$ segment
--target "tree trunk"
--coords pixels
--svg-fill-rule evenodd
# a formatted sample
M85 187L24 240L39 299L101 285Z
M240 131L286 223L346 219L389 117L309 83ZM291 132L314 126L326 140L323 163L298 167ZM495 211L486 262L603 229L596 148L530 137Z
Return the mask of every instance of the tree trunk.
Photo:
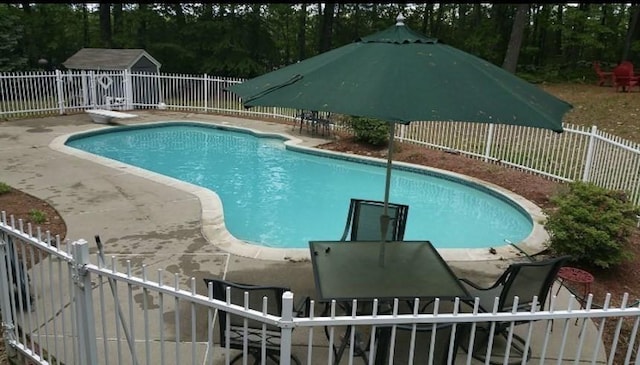
M433 11L433 3L425 3L424 6L422 21L421 28L421 33L425 35L430 35L431 34L427 34L429 27L430 22Z
M525 27L528 17L529 4L518 4L512 30L507 50L502 67L506 70L512 73L516 73L517 64Z
M99 3L99 14L100 34L100 38L102 46L106 48L112 48L111 26L111 22L110 3Z
M639 30L636 28L640 27L639 21L640 11L640 6L636 5L632 6L631 16L624 45L621 61L629 60L629 54L632 42L634 41L634 34L637 34Z
M145 3L138 3L138 15L139 21L137 29L137 41L139 48L146 49L146 44L147 34L146 36L147 28L147 13L148 5Z
M181 3L173 3L172 6L175 13L176 24L178 25L178 29L180 30L184 29L185 22L185 18L183 9Z
M562 27L557 27L557 29L555 35L555 54L557 55L561 55L562 53ZM563 19L564 5L562 4L558 4L557 7L557 14L556 18L557 20L557 24L563 24Z
M435 22L431 22L431 32L430 36L438 38L439 34L444 17L444 6L443 2L438 4L438 9L437 9Z
M123 3L113 3L113 30L114 46L118 47L122 46L123 36L125 36L124 32L123 21ZM84 6L86 7L86 3Z
M41 55L35 55L36 51L35 42L29 41L25 42L25 40L31 40L34 32L33 29L32 10L29 2L23 2L21 3L24 14L23 18L24 35L21 44L27 57L27 61L29 65L33 65L35 60ZM47 60L50 62L52 60Z
M361 33L360 29L361 25L361 15L360 6L357 2L354 5L354 16L353 14L354 19L353 32L351 39L354 40L358 39L360 37Z
M545 63L545 62L549 53L547 45L547 35L549 24L551 5L543 4L538 10L534 19L534 30L531 43L539 50L534 58L534 63L539 66Z
M325 3L324 10L322 17L321 32L319 46L318 50L320 54L331 49L332 34L335 3Z
M214 15L213 6L209 3L204 3L203 6L202 18L208 20L213 19Z
M474 29L480 29L479 27L481 26L483 18L482 12L482 8L484 6L478 3L479 4L475 4L474 3L472 15L473 13L473 25Z
M306 59L306 33L307 7L307 3L303 3L300 11L299 18L299 24L297 42L298 40L298 61Z
M89 28L89 17L87 5L86 3L83 3L82 8L82 13L83 35L83 47L89 47L90 43Z

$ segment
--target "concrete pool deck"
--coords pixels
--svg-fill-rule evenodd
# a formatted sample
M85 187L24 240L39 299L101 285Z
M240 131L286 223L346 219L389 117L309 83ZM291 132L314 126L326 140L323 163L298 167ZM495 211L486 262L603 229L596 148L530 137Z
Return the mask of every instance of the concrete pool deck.
M1 181L47 201L57 209L67 224L67 240L85 239L91 243L94 235L101 235L105 248L105 254L123 258L130 257L137 262L150 255L159 266L163 263L187 276L199 276L206 273L200 270L225 256L240 266L260 257L261 266L280 265L294 266L298 262L308 262L309 254L307 249L273 249L244 243L234 238L223 227L222 211L218 197L209 190L171 178L64 146L64 142L70 134L111 127L93 123L87 114L72 115L18 120L0 124L1 151L5 157L0 164L3 170ZM225 116L164 111L140 111L137 118L128 119L124 124L130 125L163 121L195 121L246 128L265 133L276 133L290 136L298 146L311 147L324 143L327 139L315 138L291 130L291 125ZM497 254L491 254L488 249L463 249L439 250L444 258L454 266L466 267L496 277L507 265L505 258L517 257L518 252L512 246L497 247ZM537 208L530 202L497 186L486 183L491 187L506 193L516 201L531 210ZM539 225L532 235L538 243L545 239L546 232ZM524 249L533 252L537 247L524 245Z
M206 222L201 222L203 208L197 195L192 192L155 180L153 176L143 176L133 173L131 168L112 167L53 149L49 146L58 137L105 127L94 123L88 115L84 114L28 119L0 123L1 181L46 201L55 207L63 218L67 226L66 243L85 238L95 250L93 235L101 235L107 257L113 257L121 268L128 260L134 268L146 264L148 270L162 269L168 274L179 274L181 285L188 287L191 277L196 278L197 293L206 293L202 277L223 277L235 281L288 286L298 296L316 296L312 268L308 260L283 259L261 260L228 252L224 246L207 241ZM301 139L304 146L318 145L326 140L299 135L290 125L230 117L163 111L136 111L138 117L125 123L132 124L172 120L189 120L222 123L269 132L288 134ZM469 254L463 252L459 257L445 257L454 271L459 277L471 277L477 282L491 283L509 264L515 250L507 246L504 251L494 255L484 253L469 261ZM564 290L560 295L569 298Z

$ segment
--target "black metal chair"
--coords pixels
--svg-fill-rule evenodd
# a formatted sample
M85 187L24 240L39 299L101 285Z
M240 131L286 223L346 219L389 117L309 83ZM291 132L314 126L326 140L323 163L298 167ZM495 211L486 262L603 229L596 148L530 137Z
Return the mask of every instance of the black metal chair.
M472 297L479 297L479 309L484 312L493 312L495 298L499 297L497 312L512 312L514 303L514 296L518 297L517 311L530 311L534 303L534 296L537 296L536 309L543 308L550 290L560 269L571 256L563 256L541 261L511 264L502 275L498 278L494 284L486 288L481 287L467 279L459 279L468 286L468 290ZM485 361L487 354L487 347L489 340L490 324L477 326L475 339L471 355L478 360ZM520 363L525 356L527 361L531 354L530 349L524 350L525 340L514 333L509 358L514 360L508 363ZM494 339L501 337L507 340L512 322L499 322L495 324ZM490 364L503 364L505 353L495 353L499 346L494 346L490 355ZM517 321L515 326L531 322L529 321ZM463 340L462 347L469 346Z
M381 227L380 218L384 212L384 202L380 201L357 199L351 199L347 220L341 241L346 241L348 237L350 241L380 241L381 237ZM409 206L401 204L388 203L388 209L387 213L390 219L385 241L402 241L404 237Z
M396 328L395 340L393 346L393 363L396 364L455 364L456 357L460 344L460 334L464 327L458 323L455 333L453 332L454 326L452 323L442 323L434 325L428 324L417 324L415 330L414 351L410 359L411 340L413 328L413 325L397 325ZM388 339L380 338L375 353L375 364L385 364L389 363L390 345ZM378 332L379 336L389 336L390 328L378 328Z
M6 260L7 269L13 284L14 285L8 289L13 293L13 307L27 311L34 302L33 296L30 290L30 278L22 260L16 254L14 250L18 249L14 245L13 238L9 234L3 233L0 240L6 242L6 249L8 253Z
M270 358L274 363L279 363L281 332L279 327L266 324L266 330L263 336L263 323L255 320L248 319L220 310L218 314L218 321L221 346L226 348L227 340L231 349L243 350L245 335L245 319L247 323L246 336L248 344L248 354L255 359L255 364L260 364L262 360L262 340L265 336L267 362ZM263 309L263 298L267 297L267 313L280 316L282 312L282 295L291 289L285 287L252 285L236 283L219 279L213 279L205 278L204 281L207 286L212 285L214 299L227 301L227 295L226 288L230 288L230 303L245 306L244 300L245 292L248 293L249 308L260 311ZM308 310L309 297L305 297L294 309L297 315L306 315L305 311ZM230 361L230 364L242 359L245 354L241 352ZM293 354L291 358L296 365L301 363ZM226 333L227 325L229 326L229 333Z
M395 326L394 344L389 343L393 326L376 326L377 341L373 354L376 364L389 364L390 350L393 348L393 364L455 364L457 354L460 346L462 335L467 333L468 324L439 323L433 324L418 323L414 324L400 324ZM399 301L397 310L398 314L414 314L415 310L413 301ZM442 301L439 306L439 313L453 312L453 302ZM425 314L433 314L433 300L418 312ZM414 336L413 357L411 357L411 346L412 336ZM411 334L415 328L415 334Z

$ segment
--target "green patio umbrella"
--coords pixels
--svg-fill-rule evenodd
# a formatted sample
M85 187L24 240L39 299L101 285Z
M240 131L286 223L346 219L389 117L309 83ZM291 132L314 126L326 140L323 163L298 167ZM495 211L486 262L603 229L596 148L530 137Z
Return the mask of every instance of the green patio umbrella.
M257 106L276 106L337 113L379 119L390 123L390 144L393 140L395 122L406 124L412 121L453 121L504 124L543 128L562 133L562 117L573 106L489 62L414 32L405 25L401 13L395 25L385 30L359 39L352 43L232 86L227 89L240 96L246 108ZM387 173L384 199L385 205L383 218L387 216L392 155L391 145L388 154Z

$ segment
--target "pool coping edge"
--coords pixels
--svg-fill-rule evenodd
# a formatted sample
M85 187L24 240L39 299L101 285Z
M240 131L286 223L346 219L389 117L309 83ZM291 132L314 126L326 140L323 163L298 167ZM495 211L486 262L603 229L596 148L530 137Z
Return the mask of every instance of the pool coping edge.
M281 261L310 261L309 248L281 249L251 244L237 238L226 229L222 203L217 193L212 190L144 169L66 146L66 142L73 136L110 129L118 125L107 125L88 130L59 135L48 144L51 149L105 166L175 188L193 195L198 198L201 210L201 233L208 242L227 252L241 256L257 259ZM509 244L493 247L495 254L486 248L471 248L437 249L441 256L448 261L479 261L520 256L522 251L532 255L545 249L544 242L548 241L549 236L543 226L545 216L540 207L520 195L492 183L466 175L431 167L398 161L394 161L393 166L414 170L430 172L451 177L456 180L466 181L480 186L508 199L530 215L533 226L532 232L523 241L516 243L517 249ZM376 165L387 162L383 159L322 149L302 145L304 140L288 134L273 132L264 132L250 128L231 125L227 122L219 122L188 120L170 121L179 124L185 123L198 124L239 131L262 137L273 137L282 138L286 148L319 155L324 154L343 159L357 160ZM129 124L124 126L148 126L166 124L167 120Z

